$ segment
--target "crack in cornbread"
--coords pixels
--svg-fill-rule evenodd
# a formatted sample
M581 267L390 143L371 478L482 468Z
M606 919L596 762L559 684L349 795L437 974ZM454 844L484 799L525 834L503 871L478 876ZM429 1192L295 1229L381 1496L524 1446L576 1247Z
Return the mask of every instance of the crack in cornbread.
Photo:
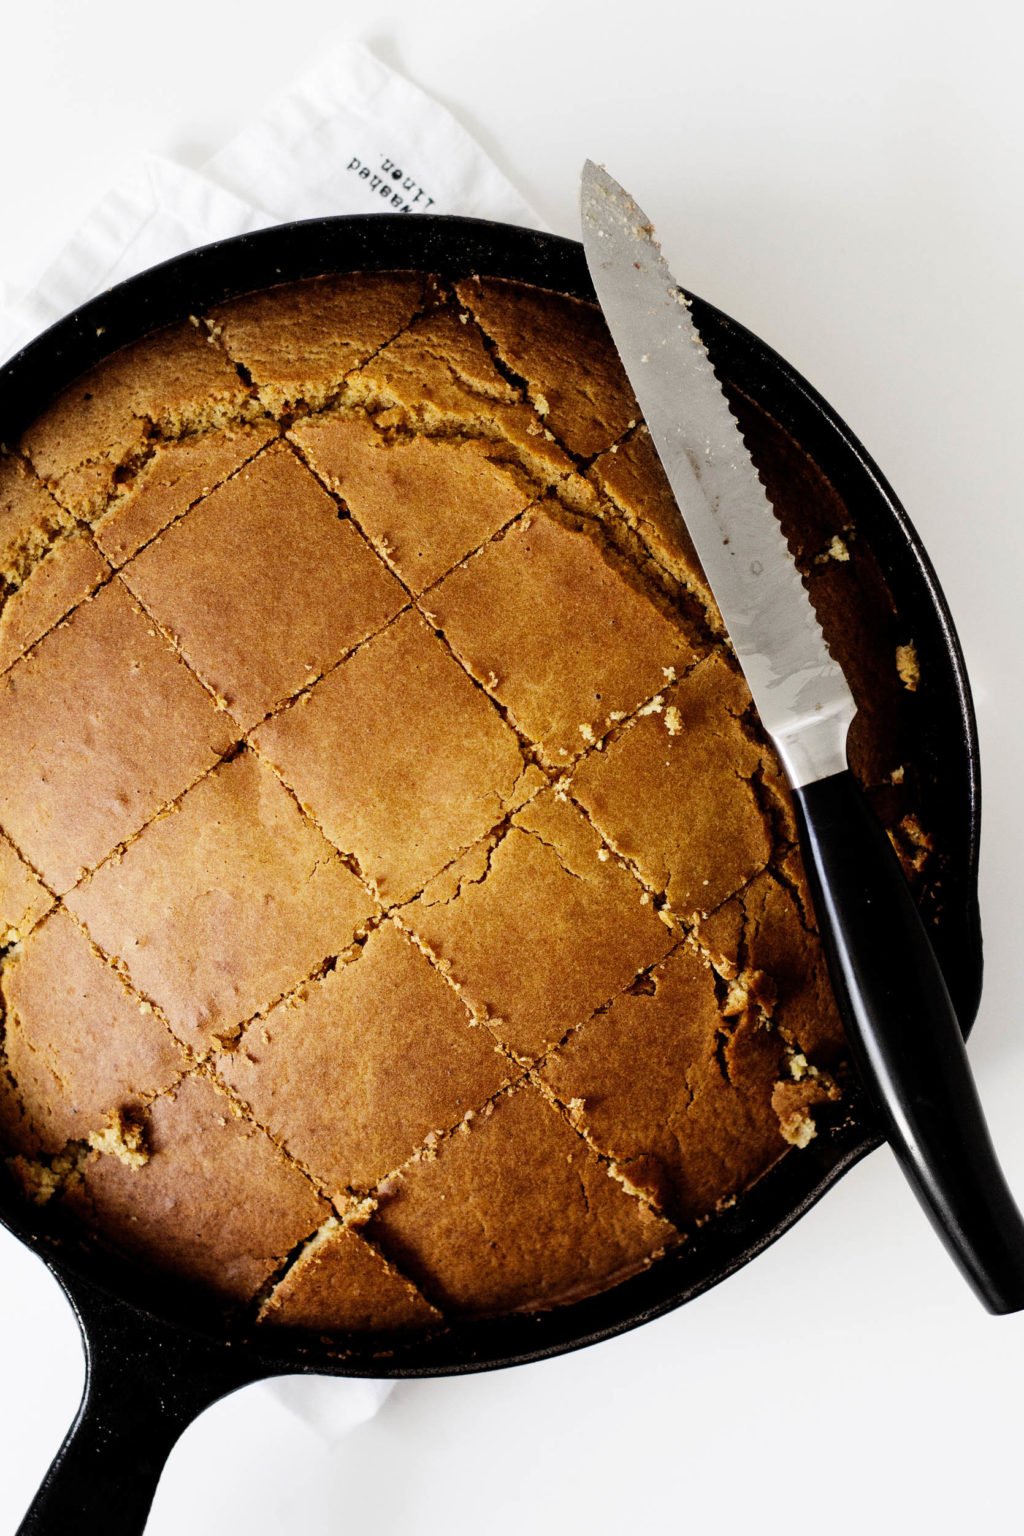
M320 279L241 300L119 353L69 390L0 461L0 726L0 991L4 1021L0 1119L14 1174L115 1246L277 1324L329 1330L431 1326L446 1317L560 1303L599 1289L652 1262L807 1140L842 1085L842 1041L812 924L787 796L626 383L595 311L574 301L493 281L462 283L455 295L417 273ZM833 492L748 402L744 426L824 603L824 625L845 660L863 588L883 614L888 596ZM925 868L933 850L913 810L911 761L885 688L855 750L910 863ZM872 648L896 655L886 618L853 687L877 691Z

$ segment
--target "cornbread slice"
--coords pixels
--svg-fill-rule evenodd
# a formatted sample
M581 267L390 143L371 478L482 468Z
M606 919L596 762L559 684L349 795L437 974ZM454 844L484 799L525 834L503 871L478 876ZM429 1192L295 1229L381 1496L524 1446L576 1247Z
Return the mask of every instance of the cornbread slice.
M313 1330L345 1331L398 1330L424 1326L441 1321L441 1314L374 1248L353 1229L330 1217L271 1293L260 1312L258 1321Z
M420 273L365 273L315 279L259 292L215 309L209 317L219 339L230 355L250 373L262 402L275 413L322 407L341 387L347 373L362 364L410 321L425 299L425 280Z
M260 727L253 738L337 848L353 856L385 905L409 899L441 868L486 833L528 795L542 775L524 762L515 736L416 612L409 612L358 650L308 695Z
M70 1140L83 1140L102 1128L111 1111L134 1111L142 1099L166 1090L185 1070L187 1061L169 1033L150 1009L141 1008L64 910L54 911L29 937L4 968L5 1060L17 1083L23 1121L18 1139L18 1151L56 1153Z
M83 519L99 515L117 489L119 473L134 469L153 439L171 438L263 414L233 365L197 326L188 323L160 331L116 352L62 393L54 404L26 430L19 446L63 506Z
M509 711L511 716L552 765L564 764L611 730L616 717L634 711L665 684L666 670L681 672L697 658L693 643L681 620L674 620L641 586L633 571L612 555L594 525L542 510L527 513L500 538L445 579L425 600L425 610L469 670Z
M305 1234L328 1218L329 1208L302 1174L279 1154L268 1137L236 1112L233 1103L208 1080L191 1075L152 1104L144 1116L149 1157L142 1167L132 1167L113 1157L96 1157L85 1166L82 1187L69 1191L67 1198L89 1223L119 1248L186 1282L205 1284L214 1294L232 1302L247 1303Z
M251 1026L236 1050L217 1058L217 1071L294 1156L335 1194L370 1189L433 1135L443 1132L507 1081L508 1067L487 1030L475 1027L464 1005L412 942L390 922L383 923L353 957Z
M0 833L0 949L23 938L53 904L53 898L20 856L7 838Z
M173 634L184 658L245 730L250 728L275 705L307 686L347 652L394 616L407 602L407 595L347 520L341 520L336 504L287 445L275 443L171 526L124 568L123 579L156 620Z
M508 457L515 457L541 488L557 486L572 469L572 462L547 432L540 417L495 365L476 327L450 309L433 309L420 317L346 382L345 401L375 412L380 425L464 437L481 437L502 443Z
M265 1010L326 961L348 947L375 908L371 898L316 829L309 824L271 771L246 750L200 781L168 815L152 822L119 858L109 861L67 897L67 903L100 947L124 969L138 990L161 1007L178 1036L192 1047L231 1036L242 1022Z
M561 443L572 453L587 458L604 451L640 417L640 411L599 309L571 298L495 278L473 278L457 285L457 295L495 345L502 360L524 379L530 399Z
M112 574L111 569L87 534L74 529L68 536L59 539L27 575L22 586L12 593L0 609L0 672L7 670L16 660Z
M500 447L487 439L432 438L387 434L375 427L371 418L361 413L329 412L298 422L291 433L318 473L341 496L355 520L416 596L433 584L527 506L537 493L520 467L503 456Z
M55 500L22 460L0 448L0 583L12 589L19 586L54 539L73 525L74 520Z
M111 562L118 566L242 466L279 433L275 422L258 422L251 425L235 425L153 445L152 455L124 488L120 490L94 529L95 540Z
M116 579L97 592L0 678L0 825L55 890L65 891L216 761L232 742L228 722Z
M435 1159L410 1168L381 1201L367 1228L368 1236L379 1241L428 1296L453 1315L496 1313L556 1304L592 1292L636 1272L676 1239L676 1231L623 1189L534 1087L527 1084L498 1097L490 1111L471 1121L468 1132L447 1138Z
M601 860L601 841L575 809L546 792L515 816L480 868L480 855L472 854L400 912L399 918L445 970L476 1017L487 1022L498 1038L523 1056L533 1056L553 1044L668 951L674 941L631 875L612 859Z
M737 718L750 702L746 685L719 654L711 655L678 684L666 688L656 709L635 719L603 753L591 753L574 771L570 790L613 849L635 863L643 878L656 892L665 893L671 910L685 921L696 911L709 912L768 862L774 844L752 787L764 750L745 733Z
M686 1226L714 1211L717 1203L746 1188L782 1155L787 1148L772 1102L772 1090L785 1073L783 1042L750 1011L728 1020L719 1011L712 972L686 944L682 944L635 989L621 994L608 1009L590 1020L542 1066L542 1076L563 1102L572 1104L581 1126L598 1149L613 1157L631 1183L645 1190L676 1222Z

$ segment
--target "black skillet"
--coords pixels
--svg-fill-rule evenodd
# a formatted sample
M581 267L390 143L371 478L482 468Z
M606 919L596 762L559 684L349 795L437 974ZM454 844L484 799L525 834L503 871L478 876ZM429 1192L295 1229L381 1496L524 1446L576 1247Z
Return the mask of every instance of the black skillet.
M467 1373L533 1361L608 1338L670 1311L726 1277L781 1235L844 1171L881 1141L865 1106L857 1099L805 1149L788 1156L741 1201L647 1271L597 1297L545 1312L461 1323L413 1338L324 1338L260 1331L224 1320L207 1299L70 1240L56 1212L29 1208L5 1183L0 1186L0 1219L44 1259L67 1293L81 1326L87 1365L86 1386L79 1413L20 1529L24 1536L73 1536L102 1529L109 1536L136 1536L143 1530L163 1464L179 1434L207 1405L246 1383L284 1373L409 1377ZM829 480L882 566L897 607L917 645L923 681L912 702L922 818L945 853L941 901L931 913L935 946L965 1034L974 1020L981 988L981 945L977 892L980 791L977 741L970 692L957 636L931 565L904 511L865 451L830 407L770 348L718 311L695 298L694 318L721 375L782 426ZM110 352L150 331L242 293L317 274L363 270L430 270L452 279L477 273L517 279L593 300L582 248L574 242L513 227L455 218L370 215L295 223L236 238L184 254L105 293L46 332L0 370L0 440L11 443L59 390Z

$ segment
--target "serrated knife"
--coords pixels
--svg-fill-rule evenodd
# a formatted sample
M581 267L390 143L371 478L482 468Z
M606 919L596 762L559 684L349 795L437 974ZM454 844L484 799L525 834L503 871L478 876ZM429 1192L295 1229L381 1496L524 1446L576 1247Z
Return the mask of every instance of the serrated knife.
M608 173L588 160L582 174L581 207L584 248L598 300L731 639L765 729L775 744L791 787L801 846L831 978L856 1068L910 1185L954 1258L988 1310L1002 1314L1024 1309L1024 1224L996 1158L953 1007L932 947L892 846L846 764L846 737L857 709L842 670L827 649L813 606L693 321L686 298L665 263L648 217Z

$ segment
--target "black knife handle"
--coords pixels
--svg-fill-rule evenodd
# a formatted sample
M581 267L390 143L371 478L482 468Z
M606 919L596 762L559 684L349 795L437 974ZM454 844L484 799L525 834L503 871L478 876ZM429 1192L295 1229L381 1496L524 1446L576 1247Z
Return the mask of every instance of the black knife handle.
M844 771L794 791L801 845L832 980L854 1063L911 1187L970 1284L990 1312L1004 1314L1024 1309L1024 1223L997 1160L970 1068L960 1028L932 947L892 845L850 772Z

